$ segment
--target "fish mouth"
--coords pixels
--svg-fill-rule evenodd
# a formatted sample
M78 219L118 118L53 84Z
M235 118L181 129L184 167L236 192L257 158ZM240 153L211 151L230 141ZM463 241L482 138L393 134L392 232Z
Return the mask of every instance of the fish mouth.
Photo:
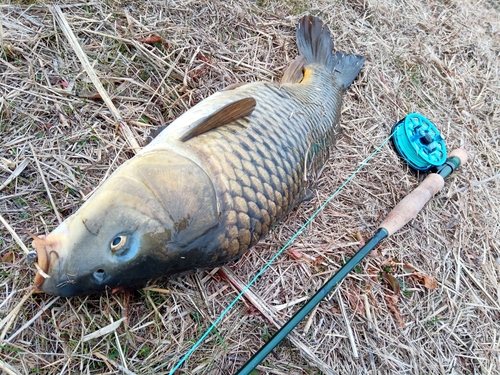
M65 245L68 234L68 229L64 222L51 233L47 236L43 235L38 236L30 234L33 239L32 246L35 249L37 256L38 271L34 279L34 286L37 291L46 291L45 289L46 280L51 278L54 273L54 268L59 268L61 260L65 251L66 246Z
M32 245L36 252L38 268L37 266L37 272L34 279L34 286L36 290L41 290L43 284L46 278L50 277L47 273L49 267L48 260L48 256L47 251L45 245L45 241L46 236L42 235L43 236L38 236L32 235L33 240Z

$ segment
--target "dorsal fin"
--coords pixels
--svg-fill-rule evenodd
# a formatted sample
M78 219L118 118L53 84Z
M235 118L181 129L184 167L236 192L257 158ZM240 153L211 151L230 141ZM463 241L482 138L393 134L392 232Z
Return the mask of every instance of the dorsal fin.
M161 132L167 128L167 125L160 125L162 126L153 127L149 132L149 133L146 138L144 144L145 142L144 146L148 144L153 141L153 139L157 137Z
M180 141L185 142L190 139L206 132L210 130L227 124L233 121L251 114L256 106L255 98L250 97L245 98L234 101L222 107L212 114L204 117L197 121L190 130L180 137Z
M303 76L303 70L305 63L305 59L302 55L298 55L287 67L280 82L281 84L286 83L298 83L302 80Z

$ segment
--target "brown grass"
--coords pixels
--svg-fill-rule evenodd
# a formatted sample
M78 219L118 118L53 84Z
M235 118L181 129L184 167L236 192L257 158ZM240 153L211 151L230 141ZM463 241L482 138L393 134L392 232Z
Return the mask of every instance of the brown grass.
M25 230L38 234L48 233L58 225L57 215L67 218L111 171L135 153L129 146L134 140L143 145L151 126L167 124L200 100L232 83L279 79L286 65L295 57L294 30L298 17L307 13L320 16L330 25L337 47L366 56L367 62L361 76L346 94L342 122L344 131L318 185L315 198L295 210L259 244L229 268L242 283L247 283L313 212L387 136L393 124L413 110L428 116L441 130L450 149L465 145L471 161L448 179L445 187L408 226L386 241L347 278L296 331L294 341L286 341L258 367L263 374L319 374L313 355L322 365L322 372L345 374L498 374L500 367L500 62L500 15L497 1L425 1L359 0L346 2L285 0L232 1L128 1L64 2L61 8L68 25L117 111L96 97L97 91L48 4L26 0L0 5L0 215L26 245L31 241ZM101 374L105 373L166 374L238 293L231 283L214 270L175 278L131 294L65 299L30 293L35 271L13 234L0 226L0 374ZM275 321L285 321L302 305L293 303L311 295L351 256L397 202L418 185L418 179L387 145L293 243L291 249L306 255L298 260L284 252L251 289L256 299L270 308ZM233 374L277 329L246 300L237 304L177 373L182 374ZM389 285L400 282L402 292L396 297ZM163 41L152 45L145 43L150 36L160 36ZM432 277L437 280L437 289L427 288Z

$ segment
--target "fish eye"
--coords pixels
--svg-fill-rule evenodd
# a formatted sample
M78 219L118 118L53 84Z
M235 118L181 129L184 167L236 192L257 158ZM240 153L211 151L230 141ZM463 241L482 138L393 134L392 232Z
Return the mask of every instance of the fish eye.
M125 245L127 241L127 237L123 235L119 235L121 236L116 236L112 241L110 245L111 251L115 252L120 249Z

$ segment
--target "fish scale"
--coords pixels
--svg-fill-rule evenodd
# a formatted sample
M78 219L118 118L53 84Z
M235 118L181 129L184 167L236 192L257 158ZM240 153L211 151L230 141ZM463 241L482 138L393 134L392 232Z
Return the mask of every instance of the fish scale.
M257 107L244 125L245 129L232 132L243 124L239 120L190 140L189 148L194 149L199 157L196 162L201 165L214 180L222 203L221 212L225 212L216 245L218 254L217 261L223 262L237 258L269 231L276 222L302 201L312 181L304 176L306 156L312 145L323 145L314 151L310 151L307 160L308 173L313 176L326 161L338 131L336 124L338 111L323 111L324 106L337 102L342 90L334 84L331 74L318 67L314 73L315 77L307 88L286 84L279 87L264 83L251 84L235 89L233 94L243 97L252 96L257 100ZM295 111L304 113L290 116ZM249 203L253 203L253 209L249 210ZM211 159L211 163L203 163L207 159ZM306 98L309 105L303 105Z
M358 75L364 61L362 57L334 51L328 28L318 19L307 16L301 19L297 32L297 43L301 56L292 62L285 72L281 84L259 82L246 84L214 94L196 105L173 122L133 158L124 163L101 185L84 205L47 236L35 237L33 245L37 252L40 268L51 277L45 280L39 273L35 278L35 286L51 294L66 296L104 292L108 288L137 288L155 278L193 270L214 267L238 258L270 231L277 222L310 195L311 190L329 155L339 131L338 123L343 93Z

